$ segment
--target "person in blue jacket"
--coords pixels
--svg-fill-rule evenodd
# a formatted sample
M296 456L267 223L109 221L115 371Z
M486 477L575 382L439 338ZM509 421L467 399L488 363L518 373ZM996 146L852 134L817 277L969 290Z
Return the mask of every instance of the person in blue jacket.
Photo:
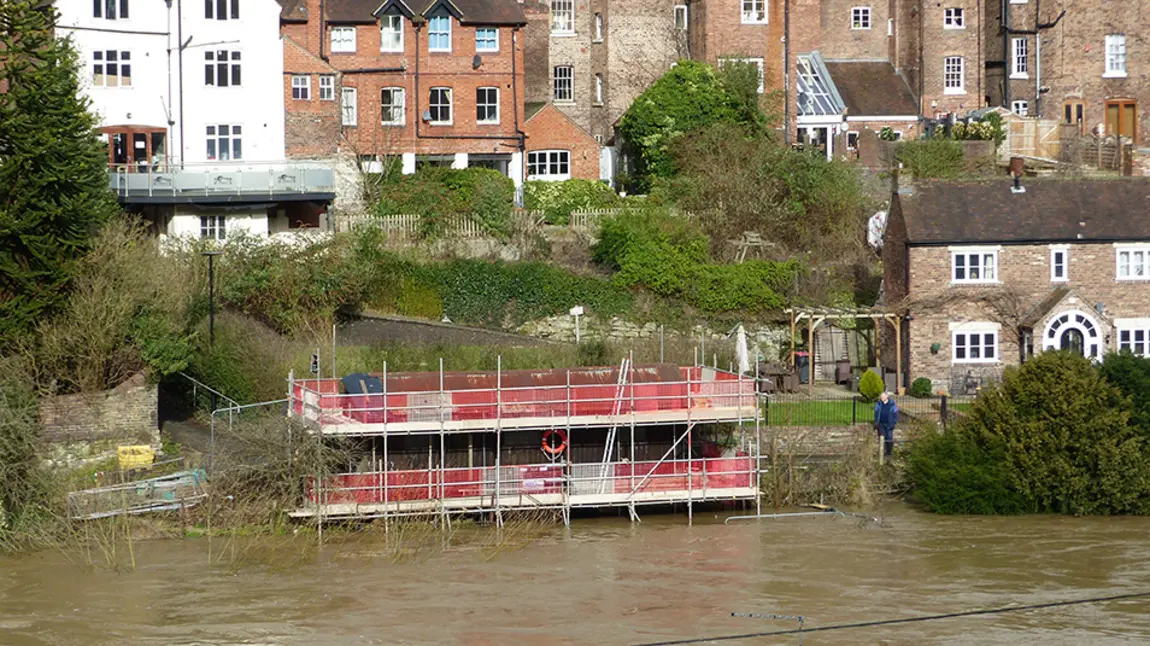
M876 431L882 436L884 456L889 457L893 449L893 432L898 422L899 410L895 402L891 397L889 392L883 392L876 403L874 411L874 423Z

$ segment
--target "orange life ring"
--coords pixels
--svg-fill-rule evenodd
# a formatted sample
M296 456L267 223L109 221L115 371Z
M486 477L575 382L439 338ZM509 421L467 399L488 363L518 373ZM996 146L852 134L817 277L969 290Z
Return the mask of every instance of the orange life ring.
M542 450L549 455L556 456L564 453L567 447L567 436L563 430L553 429L544 432L542 438ZM558 435L560 441L558 445L553 445L550 440L554 435Z

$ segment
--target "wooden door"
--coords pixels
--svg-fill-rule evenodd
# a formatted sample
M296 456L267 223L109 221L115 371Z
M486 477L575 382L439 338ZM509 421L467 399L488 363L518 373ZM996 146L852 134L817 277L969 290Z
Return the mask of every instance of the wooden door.
M1106 129L1108 135L1124 137L1133 141L1137 141L1137 113L1136 102L1127 100L1107 101L1106 106Z

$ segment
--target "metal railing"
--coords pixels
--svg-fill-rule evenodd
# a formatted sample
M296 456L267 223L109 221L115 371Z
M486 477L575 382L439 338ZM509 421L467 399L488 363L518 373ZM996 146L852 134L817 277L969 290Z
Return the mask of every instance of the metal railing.
M191 164L122 164L109 167L109 185L120 197L141 197L229 195L274 195L292 193L334 193L334 172L331 167L317 162L210 162Z
M867 401L859 397L843 398L810 398L799 396L765 395L763 421L767 427L844 427L858 425L869 425L873 423L875 403ZM935 396L920 398L905 395L894 398L902 416L939 423L948 421L968 409L974 397Z
M752 456L636 462L611 462L604 477L602 463L506 465L502 466L361 472L336 474L323 479L326 484L317 491L314 478L307 481L307 499L314 504L322 497L325 504L379 505L441 501L455 501L478 508L497 504L503 508L578 506L582 495L588 497L588 502L603 503L603 494L617 498L619 503L629 503L635 494L646 494L641 501L658 502L661 498L676 499L687 494L697 499L729 494L732 489L755 489L756 475Z
M544 386L408 392L384 392L376 394L339 394L336 380L317 380L293 381L290 388L290 415L324 425L391 424L418 422L481 422L483 427L494 421L530 418L570 419L584 417L605 418L662 413L681 413L685 415L700 411L726 411L731 420L752 419L757 412L754 379L717 371L715 380L692 379L689 375L684 381L640 383ZM336 432L351 432L348 428Z

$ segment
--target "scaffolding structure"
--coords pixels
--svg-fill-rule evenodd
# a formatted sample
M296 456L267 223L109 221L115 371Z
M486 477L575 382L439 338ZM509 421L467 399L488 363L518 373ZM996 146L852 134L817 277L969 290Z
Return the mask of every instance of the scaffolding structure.
M555 510L568 522L572 509L624 507L636 522L638 505L684 504L691 519L695 503L707 501L759 501L760 410L755 378L703 366L634 366L629 356L617 367L568 369L560 371L503 371L501 358L494 373L446 373L441 359L438 373L389 373L386 363L379 377L379 392L340 393L340 380L318 378L298 380L289 374L289 415L310 425L319 439L338 437L370 439L370 461L366 469L313 478L307 483L305 504L293 515L311 518L386 518L427 515L488 514L501 524L504 513L514 510ZM695 457L697 426L730 422L745 432L753 420L755 438L734 456ZM388 440L422 436L428 438L428 468L395 469ZM636 428L672 427L668 449L656 460L636 460ZM538 459L525 457L521 446L517 457L503 445L507 433L558 434L562 439L561 451L543 435ZM606 432L602 447L584 449L602 454L600 461L576 461L571 454L576 439ZM449 437L468 435L468 467L449 467L446 445ZM482 438L484 465L474 465L473 440ZM488 438L494 442L494 465L487 465ZM509 375L518 382L531 381L533 385L507 385ZM629 443L627 457L620 456L625 442ZM630 430L622 440L616 434L622 429Z

